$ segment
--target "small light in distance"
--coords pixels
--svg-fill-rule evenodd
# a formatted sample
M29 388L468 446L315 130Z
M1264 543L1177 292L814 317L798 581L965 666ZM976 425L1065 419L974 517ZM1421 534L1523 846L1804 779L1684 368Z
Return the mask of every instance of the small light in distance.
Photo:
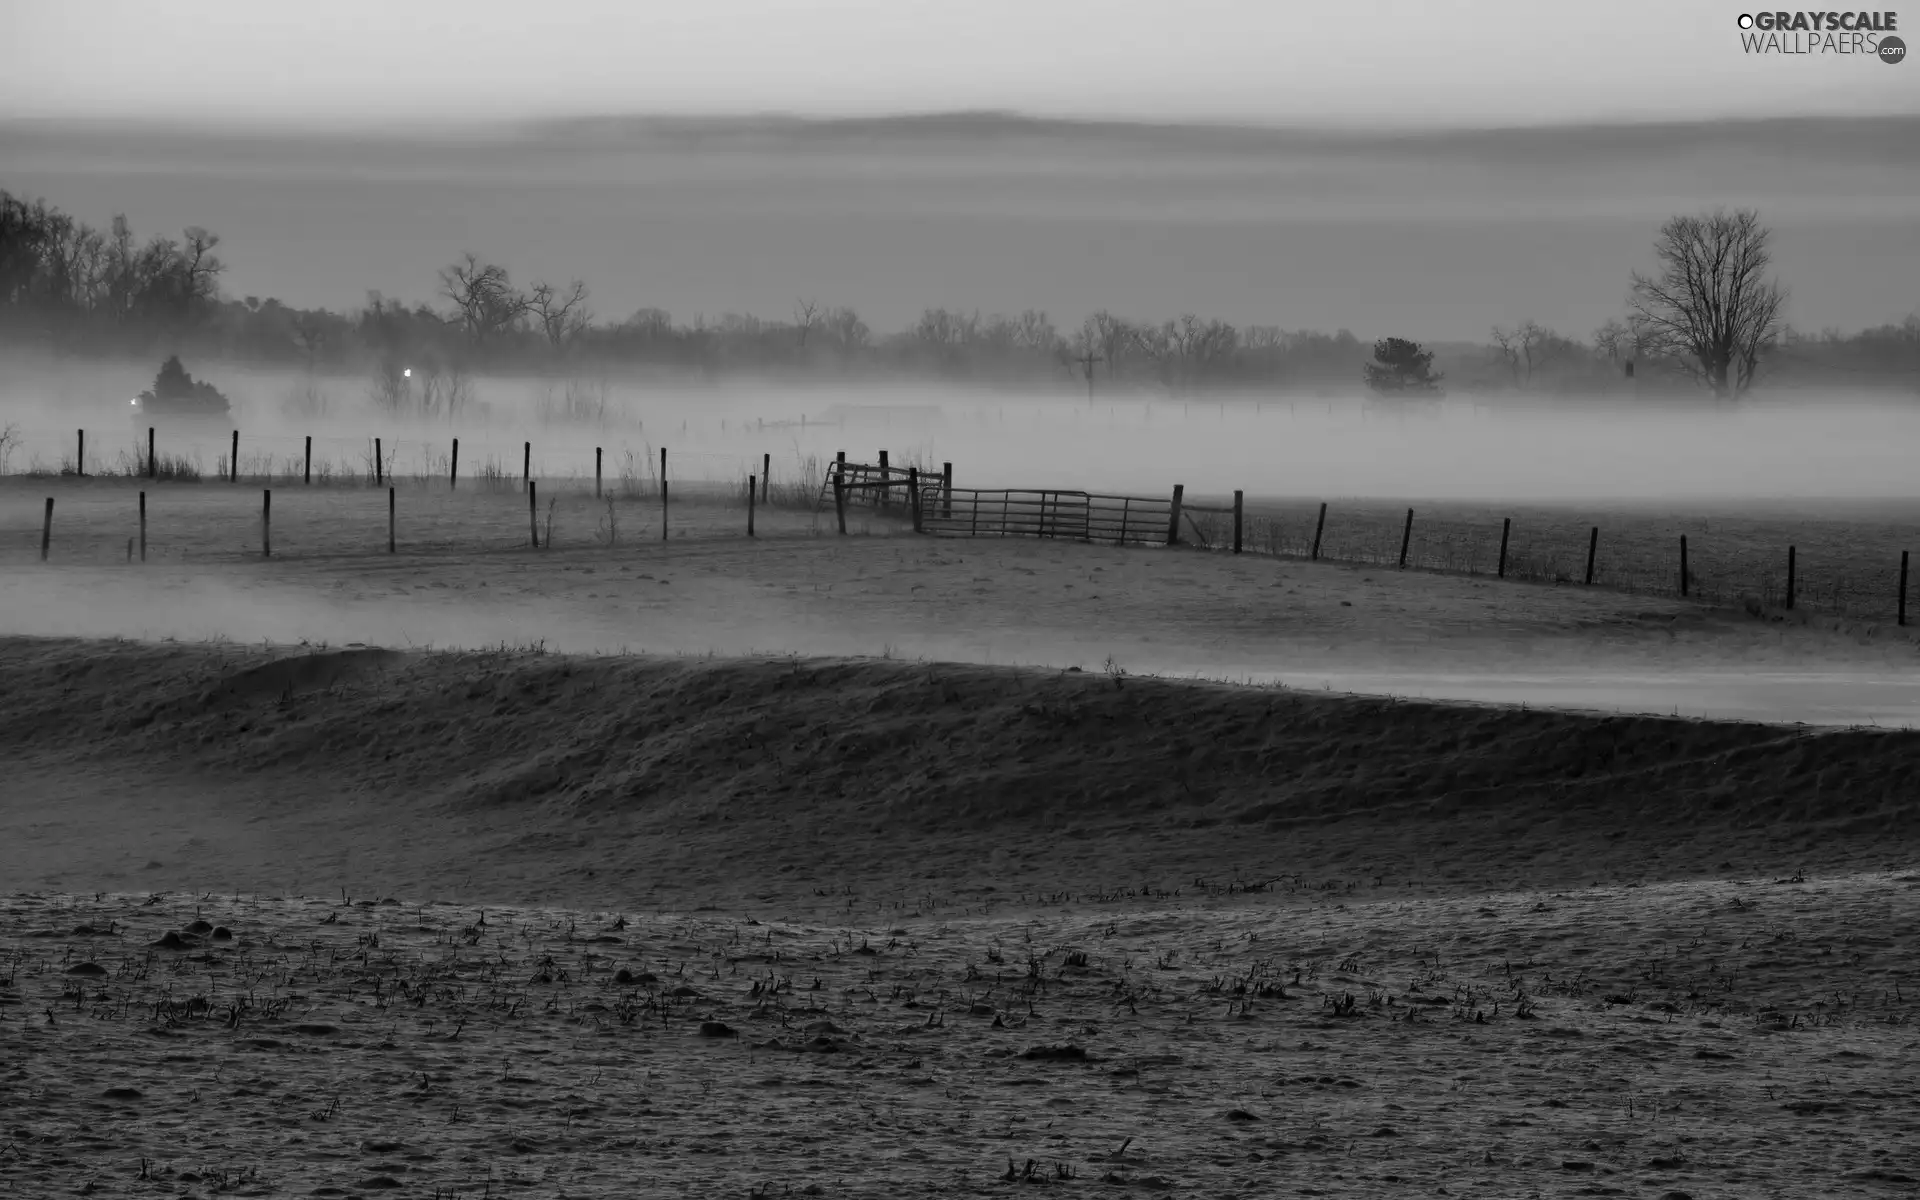
M403 370L403 377L410 378L411 374L411 368L407 368Z

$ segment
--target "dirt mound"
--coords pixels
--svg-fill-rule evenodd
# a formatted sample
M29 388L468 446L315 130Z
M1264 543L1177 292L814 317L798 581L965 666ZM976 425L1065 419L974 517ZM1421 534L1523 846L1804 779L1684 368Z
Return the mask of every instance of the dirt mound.
M838 798L882 819L922 830L1184 811L1194 819L1261 823L1446 812L1514 801L1565 820L1904 820L1920 771L1920 733L1855 729L1827 731L1635 716L1590 716L1070 672L864 660L579 658L523 653L408 653L371 649L236 662L222 649L14 641L0 644L8 685L0 710L0 747L14 753L76 749L245 772L301 760L345 786L401 790L461 808L515 805L583 812L615 805L740 818L805 803L825 819Z
M1349 845L1429 857L1453 840L1477 840L1482 857L1523 858L1522 846L1613 848L1616 857L1690 842L1700 870L1738 834L1805 845L1904 846L1920 828L1920 733L1866 729L1824 730L1426 703L1085 673L868 660L579 658L523 653L358 653L293 657L216 647L15 639L0 642L0 755L47 772L130 766L205 781L248 780L255 817L284 818L259 775L378 808L354 817L370 837L460 828L520 831L503 853L543 857L556 871L649 858L669 877L694 872L695 846L713 850L698 868L714 876L776 870L774 863L876 862L909 847L921 860L1015 854L1066 840L1079 867L1182 861L1183 844L1273 848L1330 830ZM458 854L447 834L418 853Z

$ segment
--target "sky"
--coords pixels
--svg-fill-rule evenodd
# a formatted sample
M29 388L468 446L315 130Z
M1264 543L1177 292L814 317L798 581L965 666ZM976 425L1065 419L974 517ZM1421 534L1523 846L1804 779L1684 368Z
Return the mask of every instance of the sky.
M1920 111L1920 62L1891 65L1856 55L1753 56L1743 52L1737 23L1743 0L1624 0L1582 5L1522 0L1352 0L1340 4L1258 0L698 0L672 5L640 0L335 0L322 4L218 0L0 0L0 118L181 119L229 124L396 125L581 115L791 113L826 116L995 108L1044 115L1296 124L1465 125Z

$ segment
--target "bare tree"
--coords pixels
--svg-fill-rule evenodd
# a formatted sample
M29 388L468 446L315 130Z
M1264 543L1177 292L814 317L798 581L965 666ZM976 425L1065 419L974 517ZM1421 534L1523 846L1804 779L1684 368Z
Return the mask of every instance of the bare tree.
M460 418L474 402L474 386L472 377L463 363L455 362L451 367L444 386L443 403L450 421Z
M483 345L512 328L528 312L529 300L513 287L506 269L496 264L489 264L468 252L462 261L440 272L441 292L455 307L455 317L472 343L477 346Z
M1636 314L1624 322L1616 318L1607 320L1593 335L1595 351L1614 367L1623 370L1628 377L1632 377L1638 364L1650 351L1654 340L1644 319Z
M545 282L536 282L525 300L526 309L532 312L551 347L557 350L577 339L591 323L592 315L585 305L589 292L583 282L575 279L563 293Z
M1647 329L1652 351L1671 355L1681 368L1721 398L1739 398L1753 386L1762 355L1775 343L1786 292L1777 281L1762 278L1770 262L1770 233L1753 210L1717 211L1704 216L1676 216L1663 225L1654 250L1662 268L1657 278L1633 274L1630 307Z
M647 342L664 342L671 339L672 332L671 315L667 311L653 307L646 307L637 310L617 327L623 332L639 338Z
M83 224L76 224L71 239L68 259L71 265L75 302L82 311L91 314L102 310L107 302L107 241L101 233Z
M1610 363L1617 365L1632 359L1631 332L1625 324L1616 318L1611 318L1596 330L1593 336L1595 350Z
M124 214L116 214L112 220L110 237L104 247L104 297L108 310L116 321L125 321L131 316L137 299L138 287L137 250L130 224Z
M1183 314L1177 322L1169 322L1166 327L1167 338L1177 370L1181 390L1186 391L1207 380L1215 362L1230 355L1238 344L1238 331L1231 325L1216 319L1203 321L1193 314Z
M1144 325L1129 328L1122 344L1123 352L1136 354L1152 365L1160 383L1171 391L1177 391L1177 380L1175 376L1175 351L1172 340L1177 327L1175 321L1168 321L1158 325Z
M184 241L180 254L180 269L184 275L184 288L187 302L196 307L218 299L218 277L225 269L225 263L212 253L220 243L220 238L202 227L194 226L184 230Z
M1122 361L1138 342L1138 332L1126 321L1102 310L1087 318L1081 330L1091 346L1097 347L1098 355L1107 365L1107 373L1110 378L1119 375Z
M981 339L982 323L977 311L971 314L947 310L943 307L925 310L910 335L930 360L944 372L959 373L966 369Z
M858 315L856 311L846 306L835 309L826 316L823 328L835 345L843 367L868 346L871 336L870 328Z
M44 212L0 189L0 306L15 306L27 303L44 259L46 231Z
M1535 371L1561 354L1570 343L1553 330L1528 318L1510 329L1493 328L1491 337L1508 366L1515 387L1531 387Z
M799 347L804 350L812 330L822 323L825 316L823 305L816 299L796 300L794 307L794 326L798 336Z
M312 374L316 360L326 341L326 326L317 314L304 311L295 311L290 319L291 337L295 346L302 354L307 372Z
M1017 345L1037 355L1056 358L1060 342L1060 335L1045 311L1023 310L1015 327L1015 341Z

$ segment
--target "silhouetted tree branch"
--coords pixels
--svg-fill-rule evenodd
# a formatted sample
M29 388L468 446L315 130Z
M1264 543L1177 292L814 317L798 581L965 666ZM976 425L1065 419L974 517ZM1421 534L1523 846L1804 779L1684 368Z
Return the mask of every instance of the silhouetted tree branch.
M1786 291L1776 282L1762 278L1770 262L1770 233L1752 210L1716 211L1705 216L1676 216L1663 225L1654 250L1663 268L1657 276L1632 275L1631 307L1658 348L1671 354L1688 373L1721 397L1739 398L1753 386L1762 356L1776 339Z

